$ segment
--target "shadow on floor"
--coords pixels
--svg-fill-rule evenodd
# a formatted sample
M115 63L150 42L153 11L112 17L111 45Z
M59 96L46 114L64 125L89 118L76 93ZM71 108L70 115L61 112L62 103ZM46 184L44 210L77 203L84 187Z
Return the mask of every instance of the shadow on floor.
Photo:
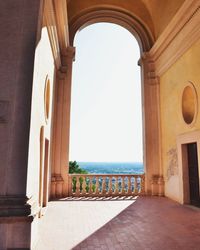
M92 235L101 228L118 215L123 211L136 202L137 197L130 197L130 200L124 200L114 199L114 203L112 199L106 201L102 198L101 200L84 200L86 199L75 201L77 200L62 200L49 202L47 211L44 217L40 221L40 240L35 248L38 250L67 250L71 249Z
M108 197L68 197L60 199L58 200L61 201L126 201L135 200L139 197L137 196L116 196L114 197L110 196Z
M137 201L128 207L93 234L73 248L74 250L85 249L94 249L123 250L127 249L134 250L177 250L200 250L200 210L195 209L191 209L191 207L183 206L164 197L142 197L137 199Z

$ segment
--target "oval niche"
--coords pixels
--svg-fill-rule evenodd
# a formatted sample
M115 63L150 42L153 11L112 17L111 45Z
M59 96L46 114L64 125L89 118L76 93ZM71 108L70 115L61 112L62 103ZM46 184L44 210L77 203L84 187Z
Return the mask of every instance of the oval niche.
M186 123L186 124L190 124L195 120L197 109L197 98L196 91L193 85L194 84L189 84L191 85L186 86L183 91L182 98L182 112L183 118Z
M44 92L44 107L46 120L48 120L49 116L50 102L50 82L48 78L46 81Z

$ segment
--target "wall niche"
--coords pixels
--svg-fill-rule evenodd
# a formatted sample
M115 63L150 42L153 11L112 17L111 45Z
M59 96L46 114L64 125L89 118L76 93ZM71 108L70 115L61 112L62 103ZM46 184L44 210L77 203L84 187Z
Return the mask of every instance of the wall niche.
M49 117L50 105L50 79L49 81L48 76L46 79L44 93L44 108L46 121L47 121Z
M194 123L196 119L197 111L197 96L195 88L193 84L191 83L189 83L184 89L182 95L182 112L183 120L184 120L186 124L190 125Z

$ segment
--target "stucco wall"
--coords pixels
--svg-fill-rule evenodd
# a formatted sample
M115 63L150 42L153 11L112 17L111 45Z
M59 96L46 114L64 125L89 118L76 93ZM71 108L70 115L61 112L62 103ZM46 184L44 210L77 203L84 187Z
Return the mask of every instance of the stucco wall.
M184 87L190 82L195 86L197 93L197 97L200 97L200 76L199 72L200 70L200 40L199 40L160 78L160 91L161 117L162 139L162 163L164 171L165 181L165 192L166 196L178 201L180 196L179 183L180 166L178 166L177 155L177 136L181 134L186 133L200 129L200 112L197 113L196 121L191 125L187 125L184 121L182 115L182 95Z
M31 116L31 125L30 132L29 151L28 173L27 188L27 197L36 196L35 199L38 199L39 189L39 180L40 158L40 131L42 126L44 126L44 137L50 140L51 135L50 131L52 108L52 98L54 78L54 63L50 44L48 36L47 29L44 27L42 30L41 39L38 44L36 49L35 60L33 83L32 105ZM47 122L45 115L44 95L46 79L48 78L50 81L50 107L49 118Z
M51 47L49 40L48 33L46 27L44 27L41 32L41 38L36 48L34 68L33 87L32 99L31 118L30 130L29 149L28 167L27 186L27 195L30 199L32 197L35 204L39 205L39 192L40 170L40 137L41 127L44 126L44 137L50 141L51 137L51 127L52 109L52 105L54 82L54 62ZM47 79L49 79L50 85L50 102L49 117L47 121L45 114L45 104L44 106L45 98L45 84ZM38 222L36 217L32 224L32 244L37 243L38 232Z

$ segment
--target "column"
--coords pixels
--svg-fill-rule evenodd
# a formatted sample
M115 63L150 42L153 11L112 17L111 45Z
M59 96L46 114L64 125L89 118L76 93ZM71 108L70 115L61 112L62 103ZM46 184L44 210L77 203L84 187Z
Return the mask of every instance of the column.
M144 53L141 58L139 62L141 69L142 80L143 112L143 124L144 128L143 132L144 136L144 154L145 176L146 174L145 183L145 191L147 194L158 195L163 195L163 178L161 162L161 139L160 116L160 99L159 78L155 74L155 67L154 62L148 53Z
M75 47L68 47L65 54L62 57L62 68L57 72L56 95L54 104L55 109L54 122L54 138L53 147L54 157L53 162L52 185L52 191L51 195L57 197L63 197L67 196L69 191L68 188L68 180L69 158L69 145L70 123L70 116L71 94L72 66L75 54Z
M39 39L39 33L41 29L43 0L25 1L19 1L7 0L5 1L0 1L0 32L1 36L0 43L0 133L0 225L0 249L29 249L31 246L31 223L34 218L31 211L32 210L31 203L26 195L28 156L31 104L33 77L34 60L35 48Z

